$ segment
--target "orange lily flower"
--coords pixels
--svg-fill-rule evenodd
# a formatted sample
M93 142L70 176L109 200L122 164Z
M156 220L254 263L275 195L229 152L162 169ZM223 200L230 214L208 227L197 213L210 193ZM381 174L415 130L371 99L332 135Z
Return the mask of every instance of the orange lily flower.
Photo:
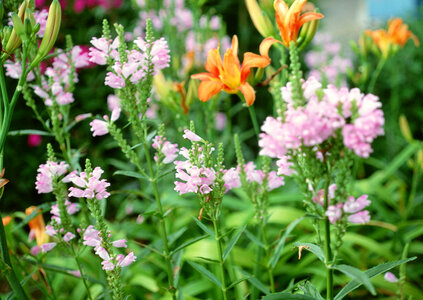
M380 50L384 58L388 58L390 52L391 46L398 46L403 47L409 39L413 39L416 46L419 46L419 41L415 35L409 30L407 25L403 23L402 18L397 18L389 20L388 25L388 30L381 29L373 31L367 30L365 33L370 36L371 36L374 42Z
M3 218L2 219L3 226L5 226L9 224L12 219L10 216L7 216Z
M39 210L37 210L41 213L35 217L28 222L28 224L30 228L30 237L34 237L35 236L36 241L39 246L44 244L48 242L49 238L45 231L46 231L44 220L40 209ZM35 206L30 206L32 207L28 207L25 211L26 215L30 215L36 208Z
M292 41L296 44L300 28L306 23L315 20L320 19L324 17L322 14L314 12L306 12L302 14L303 8L307 1L308 0L295 0L290 7L282 0L275 0L274 3L275 15L282 39L284 45L288 48Z
M238 58L238 40L236 35L233 35L232 44L231 48L227 49L224 55L223 62L219 53L219 47L209 51L205 68L208 72L191 75L191 78L201 80L198 90L199 99L204 102L209 100L213 96L217 94L222 90L233 95L239 91L244 95L248 107L255 102L255 92L253 88L247 81L251 68L263 68L270 64L270 59L268 55L269 49L273 43L280 42L271 37L264 39L260 45L260 55L249 52L245 53L242 65Z

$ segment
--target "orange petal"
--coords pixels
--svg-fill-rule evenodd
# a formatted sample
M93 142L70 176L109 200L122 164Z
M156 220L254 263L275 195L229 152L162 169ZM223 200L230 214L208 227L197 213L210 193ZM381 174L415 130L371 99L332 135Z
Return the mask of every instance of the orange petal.
M224 56L223 65L223 69L224 71L220 74L221 76L221 81L228 86L233 89L238 87L240 85L241 81L241 69L238 57L234 55L231 48L226 51L226 52Z
M234 35L232 41L232 43L231 48L234 55L237 56L238 54L238 40L237 35Z
M208 73L204 72L205 73L200 73L191 75L192 80L193 79L204 80L209 80L218 79L218 77L217 77L213 74L212 73Z
M246 101L247 106L249 106L253 104L255 100L255 92L253 88L250 84L246 83L242 84L239 88L242 94L243 94Z
M222 63L219 51L219 48L215 49L213 49L209 50L206 64L205 65L205 69L209 72L217 76L222 68Z
M200 100L200 101L204 102L208 101L211 97L217 94L221 91L223 87L223 83L218 80L207 80L201 82L198 88L198 96Z
M300 18L298 26L300 27L306 23L314 20L323 18L324 16L322 14L314 12L306 12L308 13L304 13Z
M5 226L9 224L12 219L10 216L7 216L3 218L2 219L3 226Z
M268 53L271 46L275 43L281 43L281 41L277 40L272 37L268 37L261 42L260 47L260 52L261 56L263 56L269 58Z
M250 72L250 69L255 67L256 68L263 68L269 65L271 60L267 57L261 56L260 55L249 52L246 53L244 53L244 58L243 63L241 69L241 83L245 82Z

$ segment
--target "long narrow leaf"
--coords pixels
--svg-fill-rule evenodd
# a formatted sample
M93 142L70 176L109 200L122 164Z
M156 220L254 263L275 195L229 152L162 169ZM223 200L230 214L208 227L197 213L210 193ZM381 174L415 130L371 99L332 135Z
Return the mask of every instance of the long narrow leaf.
M347 265L336 265L332 268L341 271L341 272L363 284L370 291L372 295L376 295L376 291L375 291L374 287L370 281L370 279L366 273L354 267Z
M192 239L186 242L179 246L175 249L172 252L172 254L176 253L189 246L203 239L208 237L210 235L206 234Z
M264 249L265 247L265 245L254 236L255 235L250 232L251 231L245 230L245 233L248 238L253 242L257 244L259 246Z
M222 284L220 280L213 274L202 266L196 263L189 261L188 262L189 264L200 273L207 279L218 286L218 287L222 288Z
M305 217L300 217L292 222L286 229L286 230L281 238L278 243L269 261L269 265L273 270L276 266L277 262L278 262L281 255L287 238L289 234L290 234L297 224L301 222Z
M239 268L236 268L241 274L249 278L246 280L259 290L265 294L270 294L270 290L259 280L255 277L247 272Z
M315 244L309 243L296 242L295 244L294 242L294 246L298 247L303 246L308 250L310 251L317 256L318 259L325 263L325 257L323 252L321 248Z
M212 237L214 238L215 236L213 232L205 225L203 223L193 216L192 217L192 218L195 222L203 231L207 233Z
M393 268L404 263L411 261L416 259L418 257L411 257L413 258L404 259L393 262L384 263L365 271L366 275L370 278L372 278ZM351 292L363 284L354 279L350 282L335 296L334 300L341 300Z
M235 245L244 231L246 227L246 225L244 225L233 237L228 244L227 248L224 250L223 257L224 262L228 256Z

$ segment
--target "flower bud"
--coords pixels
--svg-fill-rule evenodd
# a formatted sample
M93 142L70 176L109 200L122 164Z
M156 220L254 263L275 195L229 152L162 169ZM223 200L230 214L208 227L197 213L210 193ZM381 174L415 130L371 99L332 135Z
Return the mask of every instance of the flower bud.
M198 86L199 84L197 80L190 80L188 85L188 89L186 99L186 104L189 108L191 106L194 101L198 96L197 94L198 90Z
M30 68L31 68L38 64L50 51L53 47L58 35L61 23L61 8L60 4L58 0L54 0L50 6L47 20L45 33L42 40L36 56L31 64Z
M317 30L318 25L319 23L319 19L316 19L303 25L299 37L300 41L297 41L299 51L303 50L312 40Z
M404 138L409 142L413 142L413 137L407 120L405 116L403 115L401 115L399 119L399 124L401 132Z
M166 80L162 72L160 70L154 77L153 81L154 89L159 96L160 100L161 101L165 101L169 99L169 95L170 93L171 87Z
M264 14L262 13L261 9L256 0L245 0L246 5L252 21L255 27L261 35L265 38L275 35L274 28L268 17Z
M21 42L21 40L17 33L15 29L15 24L14 27L6 45L5 49L4 49L6 53L11 54L20 46ZM22 31L24 31L23 25L24 19L24 15L26 10L30 5L30 0L25 0L21 5L20 7L17 15L21 21L22 27ZM12 16L12 22L13 20L13 14Z
M22 21L16 13L12 13L12 16L11 16L13 24L13 27L16 33L19 37L22 37L25 33L25 29Z

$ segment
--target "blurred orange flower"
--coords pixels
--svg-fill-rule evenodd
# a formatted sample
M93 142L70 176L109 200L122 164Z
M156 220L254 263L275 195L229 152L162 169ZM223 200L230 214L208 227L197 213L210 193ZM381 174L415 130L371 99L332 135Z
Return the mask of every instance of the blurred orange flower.
M245 53L242 65L238 58L238 40L236 35L233 35L232 44L231 48L227 49L224 55L223 63L219 51L219 47L209 51L205 68L208 72L191 75L192 78L201 80L198 90L199 99L204 102L209 100L213 96L217 94L222 90L228 93L233 94L239 91L244 95L246 102L248 106L252 105L255 100L255 92L253 88L247 81L251 68L263 68L270 64L270 59L267 52L273 43L280 42L270 37L262 41L260 45L260 55L249 52Z
M384 58L388 57L393 46L398 46L402 47L406 44L409 39L413 40L416 46L419 46L419 41L415 35L409 30L407 25L403 23L402 18L397 18L389 20L388 25L388 30L381 29L373 31L369 30L366 30L366 34L372 37L374 42L380 50Z
M0 188L4 187L9 181L8 179L4 178L3 178L5 170L4 167L0 173Z
M7 216L3 218L2 219L3 226L5 226L9 224L12 219L10 216Z
M288 48L292 41L296 44L300 28L306 23L315 20L320 19L324 17L322 14L314 12L306 12L302 14L303 8L307 1L308 0L295 0L290 7L282 0L275 0L274 3L275 15L276 19L282 39L284 45Z
M46 234L46 230L44 221L43 217L41 213L41 209L39 209L40 214L39 214L28 222L28 224L30 228L30 232L29 234L30 238L34 238L35 236L36 241L39 246L44 244L48 242L49 238L50 237ZM28 207L25 211L26 215L30 215L37 208L34 206L30 206L32 207Z

